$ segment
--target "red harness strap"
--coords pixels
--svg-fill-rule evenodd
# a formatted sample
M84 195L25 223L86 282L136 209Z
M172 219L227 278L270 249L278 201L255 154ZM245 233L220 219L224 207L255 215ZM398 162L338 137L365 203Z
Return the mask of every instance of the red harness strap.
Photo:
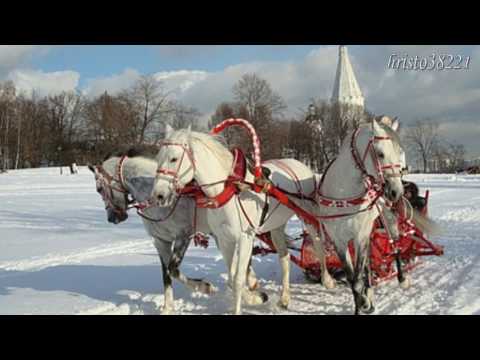
M208 197L202 189L202 186L192 182L180 191L180 195L191 196L195 199L197 207L202 208L215 209L223 206L230 201L233 196L239 193L237 185L238 182L244 182L246 174L246 168L247 170L246 161L243 152L237 148L232 151L234 156L234 160L231 173L224 182L224 189L221 193L214 197Z

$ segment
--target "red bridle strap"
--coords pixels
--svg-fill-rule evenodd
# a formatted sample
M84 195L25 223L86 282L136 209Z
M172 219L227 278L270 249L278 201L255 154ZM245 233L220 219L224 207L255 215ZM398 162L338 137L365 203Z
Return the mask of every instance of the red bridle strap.
M165 175L173 177L173 181L177 190L180 190L179 186L180 174L179 174L186 153L191 163L194 172L196 168L195 163L191 149L186 144L173 142L165 141L161 143L160 147L165 146L174 146L182 148L183 150L182 154L177 166L176 170L169 169L165 168L157 168L157 175Z
M375 141L393 140L388 136L374 136L369 140L362 157L359 153L356 144L360 128L357 128L352 135L350 144L351 150L351 154L356 166L362 173L364 177L365 191L362 195L354 198L338 199L327 197L321 194L321 187L326 173L332 163L330 163L322 177L320 185L319 183L317 200L320 205L327 207L345 208L367 204L373 205L383 193L385 184L385 176L392 177L401 176L401 173L383 174L383 171L389 169L393 170L397 168L401 169L401 164L391 164L381 165L373 146ZM381 178L378 180L372 175L368 173L365 164L369 153L375 166L378 175Z
M97 182L102 190L102 197L107 207L118 213L124 213L127 211L117 207L113 203L113 190L124 194L126 203L129 204L128 197L128 190L125 184L123 173L123 168L124 164L128 157L125 155L120 158L120 159L116 167L115 176L110 175L101 165L97 165L96 168L99 175L97 181ZM113 186L113 182L118 183L121 187Z

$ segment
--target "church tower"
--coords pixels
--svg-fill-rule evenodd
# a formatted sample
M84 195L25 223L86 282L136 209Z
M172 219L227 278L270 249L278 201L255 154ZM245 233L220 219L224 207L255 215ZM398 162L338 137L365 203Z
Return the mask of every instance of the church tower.
M349 59L347 48L346 46L339 46L339 57L336 75L332 97L332 102L336 102L343 104L359 106L364 109L364 98L361 91L353 70L353 68Z

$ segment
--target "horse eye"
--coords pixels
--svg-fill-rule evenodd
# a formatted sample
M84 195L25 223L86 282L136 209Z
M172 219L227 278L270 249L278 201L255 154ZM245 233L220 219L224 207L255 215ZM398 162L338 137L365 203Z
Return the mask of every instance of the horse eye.
M383 159L385 157L384 153L381 152L378 154L379 158Z
M178 159L177 158L173 158L169 161L172 163L178 162L177 161Z

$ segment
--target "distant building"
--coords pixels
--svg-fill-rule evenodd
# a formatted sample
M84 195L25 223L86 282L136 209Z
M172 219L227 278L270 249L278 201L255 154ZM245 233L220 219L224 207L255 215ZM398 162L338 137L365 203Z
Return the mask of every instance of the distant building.
M339 57L333 91L331 100L335 103L357 106L362 109L364 108L365 100L357 80L351 63L348 54L347 46L339 46Z

